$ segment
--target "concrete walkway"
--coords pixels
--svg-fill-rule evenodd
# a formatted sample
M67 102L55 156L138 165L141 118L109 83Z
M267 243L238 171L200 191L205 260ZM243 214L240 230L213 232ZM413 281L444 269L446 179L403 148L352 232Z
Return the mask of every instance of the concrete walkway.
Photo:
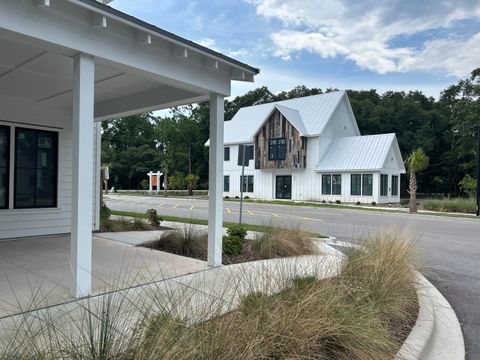
M0 242L0 318L23 311L73 300L70 294L70 287L72 283L72 273L69 259L70 245L69 236L48 236ZM207 269L206 262L163 252L134 247L128 244L128 240L120 241L111 241L105 237L93 236L93 294L99 294L113 290L121 289ZM124 238L136 238L130 233Z

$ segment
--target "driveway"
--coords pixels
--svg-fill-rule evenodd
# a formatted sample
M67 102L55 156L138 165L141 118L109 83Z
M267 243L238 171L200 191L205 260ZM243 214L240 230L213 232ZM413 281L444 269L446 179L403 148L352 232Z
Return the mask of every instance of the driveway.
M386 229L394 229L398 231L409 231L416 244L420 257L420 267L428 279L433 282L453 306L463 327L467 353L467 359L480 359L480 220L422 215L415 215L355 210L251 203L244 203L244 222L255 224L265 224L270 223L298 225L308 230L335 236L341 240L352 241L371 231ZM185 199L120 195L109 195L104 199L111 209L143 212L150 208L156 208L159 214L208 219L208 201L198 199ZM238 221L239 202L224 202L224 221Z

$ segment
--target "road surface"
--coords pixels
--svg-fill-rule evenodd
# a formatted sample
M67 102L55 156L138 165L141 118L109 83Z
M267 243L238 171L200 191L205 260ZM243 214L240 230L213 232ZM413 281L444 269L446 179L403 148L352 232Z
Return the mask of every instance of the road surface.
M343 209L251 203L244 203L244 222L254 224L292 224L300 226L306 230L334 236L345 241L355 240L372 231L386 229L392 229L396 231L407 231L415 241L420 257L420 268L424 275L443 293L455 310L462 326L466 343L467 359L480 359L480 220L423 215L416 215ZM133 196L121 195L107 195L104 200L111 209L144 212L148 209L155 208L159 214L204 219L208 219L208 200L194 199ZM238 221L239 209L239 202L224 202L224 221Z

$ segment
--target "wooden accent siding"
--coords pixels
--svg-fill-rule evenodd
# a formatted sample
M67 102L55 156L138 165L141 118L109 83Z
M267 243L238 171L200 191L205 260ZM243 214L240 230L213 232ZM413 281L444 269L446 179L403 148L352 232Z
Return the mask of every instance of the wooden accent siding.
M277 169L306 168L307 140L305 137L301 136L297 129L285 118L281 112L276 109L255 136L255 169ZM286 138L286 155L285 160L269 160L269 139Z

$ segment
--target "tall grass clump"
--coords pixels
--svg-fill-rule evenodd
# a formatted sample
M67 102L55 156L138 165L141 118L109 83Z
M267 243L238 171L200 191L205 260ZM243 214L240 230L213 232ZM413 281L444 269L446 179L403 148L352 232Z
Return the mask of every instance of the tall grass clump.
M258 258L265 259L318 254L318 250L315 241L310 238L309 234L296 227L283 228L279 228L272 226L266 226L265 232L257 232L251 243L251 250L257 259Z
M471 198L455 198L447 199L449 198L439 199L431 199L425 200L422 205L424 209L435 211L450 212L457 212L474 213L476 210L476 202L474 198L470 197Z

